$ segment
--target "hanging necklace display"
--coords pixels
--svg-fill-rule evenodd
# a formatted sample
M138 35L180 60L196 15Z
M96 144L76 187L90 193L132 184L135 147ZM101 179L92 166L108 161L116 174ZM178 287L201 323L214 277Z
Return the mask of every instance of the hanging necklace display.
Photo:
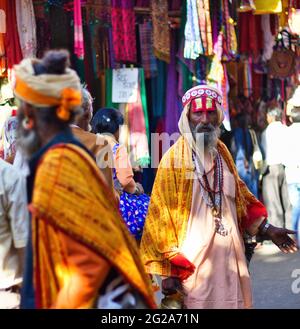
M222 220L222 202L223 180L223 165L221 157L218 151L214 160L214 164L211 170L206 173L204 168L200 168L201 166L195 153L193 152L192 156L195 167L197 177L200 184L200 188L201 194L206 203L211 209L212 214L215 224L215 232L223 236L228 235L228 230L226 229ZM213 169L213 188L211 188L208 179L207 174Z

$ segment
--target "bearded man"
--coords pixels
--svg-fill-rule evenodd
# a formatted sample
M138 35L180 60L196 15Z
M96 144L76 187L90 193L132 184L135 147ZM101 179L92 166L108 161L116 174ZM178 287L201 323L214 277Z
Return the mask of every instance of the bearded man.
M30 203L31 219L30 237L26 252L24 283L21 298L21 308L92 308L98 305L105 306L134 307L138 304L148 308L155 306L148 277L144 270L135 242L131 237L121 219L113 195L89 150L74 137L69 126L81 105L81 89L79 77L69 66L69 54L65 51L50 51L41 59L25 59L15 67L16 82L14 92L21 102L18 112L20 135L19 142L29 161L30 174L28 178L28 198ZM99 295L106 296L106 288L109 283L121 284L123 293L129 294L134 298L124 300L122 295L116 303L108 297L98 299Z
M222 96L219 90L206 85L199 85L186 92L182 100L184 108L179 123L181 136L163 157L159 166L152 193L141 244L141 253L147 271L165 278L162 282L163 293L168 296L162 300L162 307L175 308L179 307L194 308L251 308L252 298L250 279L245 256L244 244L242 237L245 232L253 236L258 232L267 236L285 253L297 251L295 243L288 235L296 232L274 227L267 222L267 213L265 208L249 191L239 177L232 158L226 147L219 139L219 127L223 121Z

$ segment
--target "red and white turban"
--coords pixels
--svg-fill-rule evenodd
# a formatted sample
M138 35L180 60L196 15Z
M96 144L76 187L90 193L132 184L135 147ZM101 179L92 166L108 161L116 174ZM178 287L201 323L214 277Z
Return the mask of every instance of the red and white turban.
M182 103L184 108L189 107L190 110L194 112L205 111L218 111L219 121L219 125L223 121L224 115L222 105L222 95L220 91L216 88L211 86L205 85L200 85L192 88L187 91L182 98Z

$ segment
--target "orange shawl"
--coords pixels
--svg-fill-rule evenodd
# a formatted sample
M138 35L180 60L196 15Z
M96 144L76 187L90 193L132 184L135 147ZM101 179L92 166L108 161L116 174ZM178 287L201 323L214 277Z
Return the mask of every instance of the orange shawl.
M64 258L68 255L63 255L59 242L55 237L55 230L59 229L105 258L144 298L149 307L155 307L151 284L143 266L135 240L130 235L120 216L111 191L105 185L99 169L86 152L77 146L70 144L61 144L55 146L46 152L37 169L34 186L33 199L31 204L33 231L33 248L35 272L35 285L39 307L43 308L48 307L55 299L63 282L63 275L60 271L60 264L64 264ZM40 268L39 264L44 264ZM88 307L92 306L92 301Z
M193 179L194 166L192 162L191 150L186 139L181 136L177 142L172 146L164 156L159 166L154 185L141 243L141 248L142 258L146 267L147 272L164 276L169 276L171 275L169 258L177 254L184 240L186 232L192 201ZM239 177L232 158L228 150L224 144L219 141L218 148L229 169L235 178L236 188L236 204L237 214L240 230L242 231L252 225L256 220L262 216L266 216L266 211L264 207L251 193Z

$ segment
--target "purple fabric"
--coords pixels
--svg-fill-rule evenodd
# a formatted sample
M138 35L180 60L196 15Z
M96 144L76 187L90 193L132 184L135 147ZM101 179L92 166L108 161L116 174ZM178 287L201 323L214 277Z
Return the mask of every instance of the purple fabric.
M180 105L178 94L178 80L176 66L176 44L175 31L171 31L171 43L170 64L168 65L167 84L166 106L165 125L165 132L171 134L178 131L178 123L180 116L180 108L179 103Z
M115 67L115 57L114 52L113 43L112 28L109 28L109 56L110 64L110 68L114 69Z
M113 8L132 9L134 8L134 1L130 0L112 0L112 4L111 4Z
M137 0L136 2L136 6L139 7L149 7L150 5L150 0Z
M169 6L170 10L179 10L181 9L182 1L183 0L173 0L169 1L170 5Z
M218 23L216 13L214 13L212 19L212 34L213 48L214 50L215 45L218 41Z

